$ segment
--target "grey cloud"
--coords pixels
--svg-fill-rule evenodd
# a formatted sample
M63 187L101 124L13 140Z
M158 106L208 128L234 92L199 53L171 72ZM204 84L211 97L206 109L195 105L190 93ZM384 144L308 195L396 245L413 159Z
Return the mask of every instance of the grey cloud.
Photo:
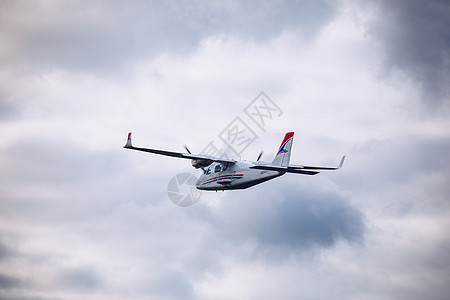
M447 178L450 174L449 154L450 144L450 139L422 136L416 136L412 134L407 133L398 139L377 140L369 140L362 144L350 154L346 167L349 172L344 172L337 180L341 185L357 194L369 191L375 191L386 196L390 191L401 190L407 187L410 191L414 191L414 198L398 195L393 199L379 199L380 204L388 200L390 209L395 206L396 214L404 215L417 209L417 204L423 211L425 203L428 209L437 209L437 212L448 206L446 197L450 192L449 187L435 182L432 192L424 179L429 178ZM416 203L418 201L423 203Z
M65 287L71 290L90 291L99 288L101 285L101 280L98 274L92 268L88 267L79 267L75 268L68 269L61 271L58 277L58 285Z
M194 1L180 3L171 1L153 2L140 1L124 2L116 1L76 2L64 1L51 6L42 1L35 2L31 5L24 1L13 1L2 4L4 10L0 32L6 42L0 55L0 63L5 66L11 66L29 69L35 66L47 68L66 68L93 72L100 71L107 72L120 69L130 63L157 55L163 51L184 55L193 51L206 36L234 36L259 42L270 40L285 30L293 30L306 39L311 39L334 15L335 8L324 1L303 0L295 2L273 1L261 3L256 1L226 3Z
M68 139L62 136L56 137L39 136L41 137L27 137L18 141L14 144L9 146L4 152L4 156L9 158L7 163L15 166L5 175L4 180L19 181L23 183L43 184L46 183L52 185L57 184L78 183L82 181L87 181L91 178L96 178L106 173L113 173L114 169L124 167L124 164L113 158L114 152L104 153L95 153L84 150L80 145L75 144Z
M7 275L1 274L0 275L0 290L3 289L9 289L16 288L22 286L23 283L19 280L13 277Z
M15 106L6 99L6 93L4 92L0 89L0 116L1 122L5 121L5 120L14 118L18 113L18 112Z
M239 2L236 7L228 11L225 15L210 20L212 28L216 28L218 32L222 31L242 37L257 41L265 41L277 36L283 31L288 30L292 30L298 33L299 37L306 39L310 39L328 22L334 17L335 9L332 5L323 1L311 1L310 0L293 2L283 1L267 1L263 3L259 1L247 1Z
M302 190L296 187L285 187L283 192L276 195L269 193L264 194L259 191L254 191L258 196L247 199L229 199L230 203L225 204L220 214L213 217L220 221L215 225L218 232L223 235L223 239L232 241L238 244L250 241L257 243L257 252L263 253L267 250L282 249L284 254L301 253L316 248L329 248L339 241L344 240L350 243L362 243L365 231L364 218L360 211L348 204L348 200L337 194L321 192L315 192L309 189Z
M158 298L179 299L195 299L194 294L194 290L191 282L193 278L190 278L188 274L183 273L180 269L177 269L165 266L160 269L158 273L157 279L152 282L148 282L146 292L151 294Z
M0 266L0 298L2 298L2 289L3 291L21 288L27 285L28 283L12 275L13 272L6 270ZM6 264L12 260L12 259L17 258L21 256L21 254L16 252L15 250L6 243L0 239L0 264ZM3 236L4 233L5 232L0 232Z
M424 101L431 107L450 100L450 89L450 3L444 0L422 1L418 0L410 1L404 0L400 1L380 1L376 19L368 25L368 35L378 41L384 51L385 66L387 70L398 69L404 72L415 81L421 84L424 92Z
M0 262L7 259L12 256L14 255L14 251L11 250L9 246L7 246L4 242L0 240Z
M149 177L135 178L125 175L131 170L127 164L129 158L119 144L116 148L96 151L88 151L64 136L25 137L1 151L3 158L0 162L0 168L9 171L1 173L2 202L3 206L0 215L10 219L12 214L16 220L33 221L57 223L71 221L77 221L95 218L100 214L113 210L117 204L129 201L138 201L142 206L155 199L159 201L165 201L163 188L158 197L149 197L146 187L149 181Z

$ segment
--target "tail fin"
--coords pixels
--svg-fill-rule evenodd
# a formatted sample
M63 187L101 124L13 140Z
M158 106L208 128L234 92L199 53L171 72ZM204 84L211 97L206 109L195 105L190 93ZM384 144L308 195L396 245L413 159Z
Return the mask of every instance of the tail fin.
M127 141L125 146L123 147L126 148L133 148L132 143L132 136L131 131L128 135Z
M272 162L273 165L282 166L286 166L288 165L290 160L291 150L293 139L294 132L287 132L281 144L273 161Z

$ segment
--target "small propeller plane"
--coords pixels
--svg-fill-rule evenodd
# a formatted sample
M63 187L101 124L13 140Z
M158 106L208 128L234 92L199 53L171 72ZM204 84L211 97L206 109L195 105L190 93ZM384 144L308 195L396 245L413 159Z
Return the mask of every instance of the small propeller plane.
M185 145L185 148L188 153L175 152L163 150L134 147L132 144L131 131L128 135L128 139L124 148L167 156L190 159L193 167L202 169L203 173L196 183L196 188L200 190L211 190L215 191L222 190L226 190L245 189L283 175L287 173L310 175L315 175L324 170L336 170L341 168L345 159L344 155L337 167L323 167L300 165L293 165L289 164L293 140L294 132L287 132L272 162L268 163L260 161L261 153L255 162L241 161L225 158L220 158L199 154L192 154Z

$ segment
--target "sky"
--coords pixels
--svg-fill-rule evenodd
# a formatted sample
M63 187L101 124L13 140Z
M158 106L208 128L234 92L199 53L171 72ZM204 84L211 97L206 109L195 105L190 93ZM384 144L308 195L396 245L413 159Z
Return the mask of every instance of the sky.
M448 1L350 1L202 1L31 1L0 1L0 215L0 299L106 299L447 299L450 292L450 8ZM311 176L289 174L246 190L221 192L202 192L199 201L190 207L178 207L169 200L168 183L180 173L201 175L188 161L122 149L131 130L135 145L184 152L183 144L198 154L212 143L227 155L253 161L263 149L262 161L271 161L286 131L295 131L291 164L337 165L342 154L347 156L343 169ZM235 154L222 139L225 131L238 119L254 131L255 140L241 152ZM259 128L248 111L262 94L280 109Z

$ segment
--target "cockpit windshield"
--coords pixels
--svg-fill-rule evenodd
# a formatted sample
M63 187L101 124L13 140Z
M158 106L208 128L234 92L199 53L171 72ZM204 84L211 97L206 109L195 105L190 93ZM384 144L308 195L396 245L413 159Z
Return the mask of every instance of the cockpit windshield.
M214 173L219 173L219 172L227 170L228 166L225 164L217 164L214 168ZM204 174L207 175L211 174L212 170L212 168L211 166L206 169L204 169Z

